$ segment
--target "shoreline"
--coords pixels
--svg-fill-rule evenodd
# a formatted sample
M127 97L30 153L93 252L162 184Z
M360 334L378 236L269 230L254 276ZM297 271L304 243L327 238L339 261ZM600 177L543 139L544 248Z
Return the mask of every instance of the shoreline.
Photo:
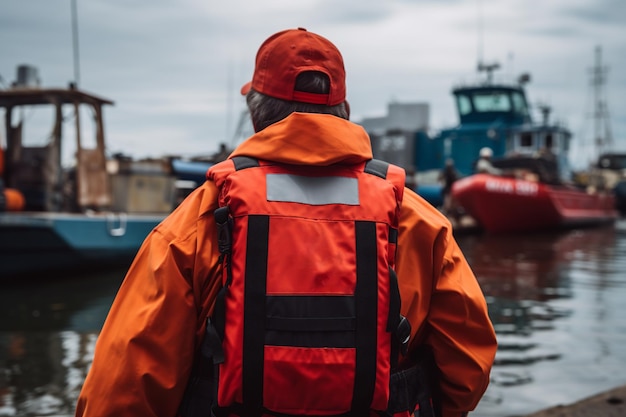
M567 405L559 405L527 415L526 417L617 417L626 416L626 384L606 391Z

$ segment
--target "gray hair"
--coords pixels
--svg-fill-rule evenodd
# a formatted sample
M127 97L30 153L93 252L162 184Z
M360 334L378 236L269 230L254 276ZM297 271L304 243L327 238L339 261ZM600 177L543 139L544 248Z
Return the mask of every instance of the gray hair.
M306 103L277 99L263 94L251 89L246 96L246 100L254 128L256 132L260 131L273 124L283 119L294 112L329 114L345 119L349 119L349 112L345 102L338 105L332 106ZM295 87L295 91L302 91L314 93L328 93L329 89L329 80L325 73L318 72L306 72L299 75Z

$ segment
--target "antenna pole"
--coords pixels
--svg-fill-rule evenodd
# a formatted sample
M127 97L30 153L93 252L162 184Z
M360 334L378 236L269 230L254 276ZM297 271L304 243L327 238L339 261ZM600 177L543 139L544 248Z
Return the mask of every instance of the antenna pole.
M483 64L483 30L482 9L481 0L477 0L477 42L477 48L478 68Z
M604 86L606 82L606 76L608 71L607 67L602 65L602 50L600 46L595 47L595 65L591 71L591 76L594 95L594 142L600 154L606 150L612 148L612 141L608 119L608 110L605 98Z
M76 87L78 87L80 82L79 54L78 28L77 3L76 5L77 0L71 0L72 22L73 53L74 61L74 82Z

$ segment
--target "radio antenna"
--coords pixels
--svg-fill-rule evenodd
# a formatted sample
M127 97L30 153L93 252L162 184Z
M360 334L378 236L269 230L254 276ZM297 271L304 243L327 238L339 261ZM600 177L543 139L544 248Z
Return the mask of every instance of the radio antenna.
M481 0L477 0L476 5L477 3L477 62L478 69L482 66L483 62L483 26L482 5Z
M80 80L79 55L78 27L77 4L76 5L77 0L71 0L72 24L73 53L74 63L74 85L78 88Z
M602 64L602 48L596 45L595 52L595 66L590 70L591 76L591 82L594 94L594 110L593 114L594 120L594 143L599 153L610 150L613 144L609 121L609 112L607 102L605 86L607 77L608 67Z

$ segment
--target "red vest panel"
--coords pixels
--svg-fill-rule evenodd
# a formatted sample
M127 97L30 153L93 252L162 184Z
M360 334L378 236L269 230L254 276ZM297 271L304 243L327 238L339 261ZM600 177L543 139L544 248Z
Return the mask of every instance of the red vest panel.
M400 205L404 186L404 169L374 159L361 165L321 167L282 165L238 156L212 167L207 175L220 189L219 206L228 207L231 242L225 261L223 282L226 289L223 304L223 334L224 362L219 366L218 405L253 414L334 415L351 412L367 415L370 410L386 410L389 398L389 381L394 353L392 335L398 325L400 304L396 278L393 271Z

